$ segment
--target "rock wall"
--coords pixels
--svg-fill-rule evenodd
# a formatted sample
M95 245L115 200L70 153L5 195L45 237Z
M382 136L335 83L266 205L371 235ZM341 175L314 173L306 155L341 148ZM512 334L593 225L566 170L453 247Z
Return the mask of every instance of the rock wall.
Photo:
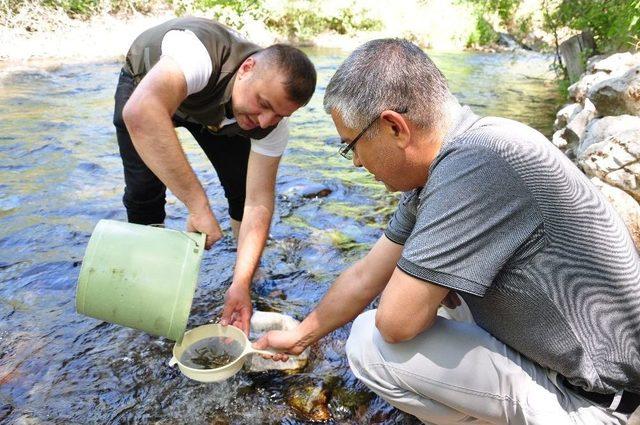
M561 108L556 117L552 142L576 163L614 206L628 227L636 246L640 247L640 54L620 53L605 57L599 55L588 60L586 72L578 81L569 87L569 97L573 102Z

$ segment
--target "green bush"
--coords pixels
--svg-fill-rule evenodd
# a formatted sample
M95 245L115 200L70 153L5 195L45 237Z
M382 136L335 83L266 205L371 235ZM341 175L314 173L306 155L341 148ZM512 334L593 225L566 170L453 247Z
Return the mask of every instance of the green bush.
M100 7L100 0L42 0L42 5L46 7L59 8L65 11L69 16L88 17L99 11Z
M500 19L500 23L510 30L513 30L515 25L514 20L515 13L521 2L521 0L467 0L468 2L476 5L482 14L487 13L496 13Z
M469 37L467 43L467 47L482 46L489 45L498 41L498 35L489 22L482 16L478 15L476 23L476 27Z
M246 17L262 22L271 30L292 40L305 41L324 31L334 31L341 34L351 33L356 31L377 29L381 27L381 22L367 17L366 12L355 9L355 5L342 8L330 16L324 15L321 11L321 0L298 1L294 0L284 0L276 7L268 11L262 0L175 0L176 12L181 15L187 13L194 9L206 12L210 16L224 23L237 29L242 29Z
M596 0L562 0L559 6L552 12L548 14L546 21L547 27L553 30L559 27L566 27L581 31L590 30L593 34L598 50L604 53L623 50L631 50L638 41L640 34L640 0L610 0L606 1Z
M360 16L351 9L347 8L340 9L335 16L324 16L318 13L314 7L301 7L298 5L290 5L284 11L284 13L269 17L264 21L268 28L286 36L290 39L301 41L309 40L318 34L327 31L332 31L342 34L352 33L356 31L380 29L381 22L366 17Z

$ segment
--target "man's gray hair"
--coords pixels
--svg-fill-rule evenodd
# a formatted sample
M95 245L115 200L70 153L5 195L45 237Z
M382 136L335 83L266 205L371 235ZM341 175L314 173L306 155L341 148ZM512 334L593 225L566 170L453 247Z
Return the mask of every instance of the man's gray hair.
M342 63L329 82L324 97L324 108L328 114L333 110L339 115L345 126L351 129L362 129L379 114L385 110L393 110L397 112L407 111L404 116L413 122L418 127L426 130L437 129L446 118L446 109L450 101L454 99L448 87L445 77L427 55L415 44L403 39L378 39L366 43L358 48ZM373 126L372 136L377 130L377 126Z

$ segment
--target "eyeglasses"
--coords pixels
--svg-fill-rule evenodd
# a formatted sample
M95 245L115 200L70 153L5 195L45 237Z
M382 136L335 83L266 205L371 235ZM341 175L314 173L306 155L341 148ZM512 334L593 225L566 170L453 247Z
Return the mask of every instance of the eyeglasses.
M353 160L353 154L355 145L358 141L375 122L381 117L379 113L354 139L348 144L342 138L342 143L338 151L340 155L349 160ZM406 113L409 109L405 108L401 111L396 113L402 114Z

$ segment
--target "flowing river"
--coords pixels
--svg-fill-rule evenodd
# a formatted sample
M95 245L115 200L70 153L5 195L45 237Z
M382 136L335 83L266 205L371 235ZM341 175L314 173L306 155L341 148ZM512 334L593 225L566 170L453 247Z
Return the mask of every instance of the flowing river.
M322 392L333 423L415 424L414 419L392 408L360 384L350 372L343 350L350 324L334 332L313 347L308 365L298 374L288 375L280 372L240 373L219 384L202 384L189 380L168 365L173 342L75 314L75 288L84 250L98 219L127 220L121 201L124 180L111 119L119 63L105 63L11 73L0 79L0 423L79 423L299 424L311 419L292 407L292 398ZM327 82L346 54L340 51L308 50L319 72L318 87L311 103L293 116L291 139L278 175L278 199L270 238L262 260L261 274L252 288L255 309L277 311L302 319L322 297L341 270L363 255L381 233L397 201L397 194L390 194L365 171L356 169L336 153L339 141L330 119L323 111L322 98ZM452 91L478 114L503 116L525 122L550 137L555 113L562 99L550 67L551 57L525 52L519 53L432 53L432 57L448 78ZM202 325L220 314L224 292L231 281L236 249L229 235L205 254L188 327ZM186 131L179 131L190 161L206 188L214 211L227 235L231 234L223 193L210 164ZM183 229L187 210L173 196L168 198L166 227ZM304 193L315 188L331 189L327 197L305 198Z

